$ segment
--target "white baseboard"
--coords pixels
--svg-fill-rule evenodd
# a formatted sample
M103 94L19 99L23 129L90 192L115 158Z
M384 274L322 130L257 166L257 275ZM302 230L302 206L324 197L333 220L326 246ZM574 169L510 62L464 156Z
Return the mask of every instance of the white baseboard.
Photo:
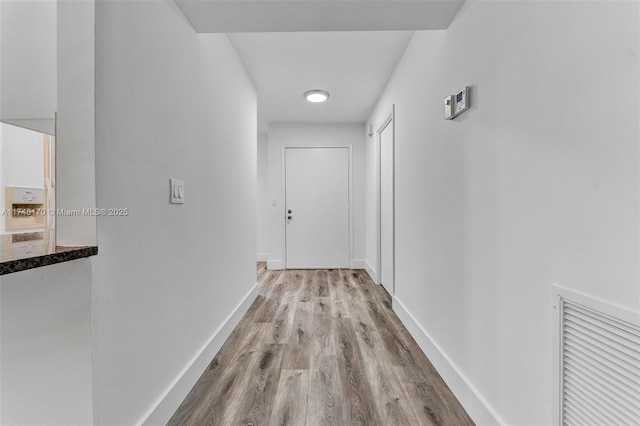
M364 268L371 278L375 283L378 283L377 278L377 274L375 270L368 261L365 260L364 263Z
M475 423L482 426L495 425L506 425L500 417L476 388L418 322L395 295L393 299L392 308L428 358Z
M267 264L267 270L280 270L284 269L284 262L281 260L266 260ZM365 260L361 259L354 259L350 261L349 266L350 269L366 269L366 264Z
M365 260L363 259L352 259L350 262L350 269L365 269Z
M140 425L163 425L167 423L210 363L258 295L258 284L256 284L243 299L203 346L189 362L143 417L135 424Z
M268 259L268 253L257 253L257 261L260 262L266 262Z
M284 269L283 261L281 260L267 260L267 269L270 270L280 270Z

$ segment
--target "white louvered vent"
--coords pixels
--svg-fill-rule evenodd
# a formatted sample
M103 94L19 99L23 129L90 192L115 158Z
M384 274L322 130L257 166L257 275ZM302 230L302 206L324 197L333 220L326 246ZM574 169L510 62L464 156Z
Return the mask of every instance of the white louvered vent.
M560 383L560 403L559 424L566 426L589 425L604 426L627 425L640 425L640 325L634 320L638 317L626 310L625 320L616 316L612 309L606 309L609 305L600 301L590 304L589 299L581 295L579 302L567 298L560 294L558 298L560 315L559 363ZM630 317L634 322L625 321Z

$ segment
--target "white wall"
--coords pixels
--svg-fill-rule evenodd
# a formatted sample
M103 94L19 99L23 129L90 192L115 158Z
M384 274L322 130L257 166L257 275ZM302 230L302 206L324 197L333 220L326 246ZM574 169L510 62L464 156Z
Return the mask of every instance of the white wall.
M86 259L0 276L0 425L87 425L92 423L91 332L90 320L91 312L90 302L91 262Z
M44 0L35 0L31 1L0 1L0 73L0 119L49 119L45 126L50 128L56 110L57 96L56 42L57 38L56 1ZM29 121L41 129L42 120L38 122Z
M268 263L269 268L278 269L282 268L284 257L284 246L283 242L284 228L282 199L282 146L345 146L352 145L353 149L352 155L353 197L353 242L352 266L356 268L364 268L365 245L364 200L364 127L361 123L355 124L299 124L273 123L269 125L268 142L268 161L269 193L268 236L269 240ZM271 206L271 199L276 199L276 206Z
M262 133L257 136L257 261L267 261L269 249L268 216L270 211L271 201L269 195L268 168L268 134Z
M56 207L62 209L91 209L96 207L95 134L95 0L76 1L72 0L58 0L58 91L56 149ZM57 216L56 221L56 235L58 246L96 246L96 218L92 216Z
M0 424L91 424L93 420L91 321L91 299L92 271L90 258L7 275L0 277ZM46 88L53 88L53 103L42 101L26 102L27 106L49 106L51 114L55 109L56 75L61 76L60 95L62 118L58 124L58 185L68 189L64 193L71 196L85 208L94 206L95 181L93 171L94 167L93 82L94 43L93 28L93 1L87 0L81 2L73 1L45 2L2 2L2 18L7 18L5 5L20 3L27 8L33 7L36 14L52 6L53 26L56 21L56 6L61 30L46 40L61 47L60 62L56 68L56 60L36 61L53 81L46 80ZM67 222L71 231L84 230L87 240L74 240L72 244L95 243L95 219L89 218L82 222ZM29 39L11 39L24 42L24 51L33 54ZM15 100L1 92L2 100ZM33 98L24 98L29 101L44 93L38 91ZM24 108L25 114L31 114L32 109ZM31 26L26 24L21 30L29 30ZM35 82L30 88L39 88ZM79 223L89 223L88 227Z
M256 90L225 34L197 35L172 2L102 2L96 4L96 165L98 206L129 208L129 217L100 217L98 224L100 254L93 261L93 335L96 424L131 424L144 419L178 378L245 296L256 286ZM185 205L169 205L169 178L182 179L185 184ZM169 417L181 400L168 408L160 402ZM152 414L155 423L165 423L169 418Z
M639 155L639 10L636 2L467 2L447 31L416 33L369 120L375 128L392 103L396 105L396 260L396 307L415 318L414 330L422 328L493 412L493 416L507 424L532 425L551 424L552 354L551 284L556 283L638 310L640 306L638 279ZM472 109L453 121L443 120L443 98L470 84ZM463 398L479 423L491 422L490 410L475 409L470 398ZM367 143L367 181L372 181L375 154ZM367 213L375 215L373 185L367 185ZM367 256L376 237L368 215Z

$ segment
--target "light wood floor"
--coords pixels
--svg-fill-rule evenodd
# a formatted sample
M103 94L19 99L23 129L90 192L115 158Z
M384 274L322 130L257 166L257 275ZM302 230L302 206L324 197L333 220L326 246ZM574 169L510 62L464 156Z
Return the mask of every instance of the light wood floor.
M389 296L361 270L305 270L267 271L264 263L258 263L260 294L225 344L170 421L169 425L472 425L474 424L392 310Z

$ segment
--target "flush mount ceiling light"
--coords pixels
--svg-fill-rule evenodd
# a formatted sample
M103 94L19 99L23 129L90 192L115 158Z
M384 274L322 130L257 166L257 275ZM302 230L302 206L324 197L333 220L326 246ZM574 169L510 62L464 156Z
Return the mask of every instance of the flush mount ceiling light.
M314 103L319 103L324 102L329 98L329 94L327 91L321 90L310 90L304 93L304 98L308 101Z

